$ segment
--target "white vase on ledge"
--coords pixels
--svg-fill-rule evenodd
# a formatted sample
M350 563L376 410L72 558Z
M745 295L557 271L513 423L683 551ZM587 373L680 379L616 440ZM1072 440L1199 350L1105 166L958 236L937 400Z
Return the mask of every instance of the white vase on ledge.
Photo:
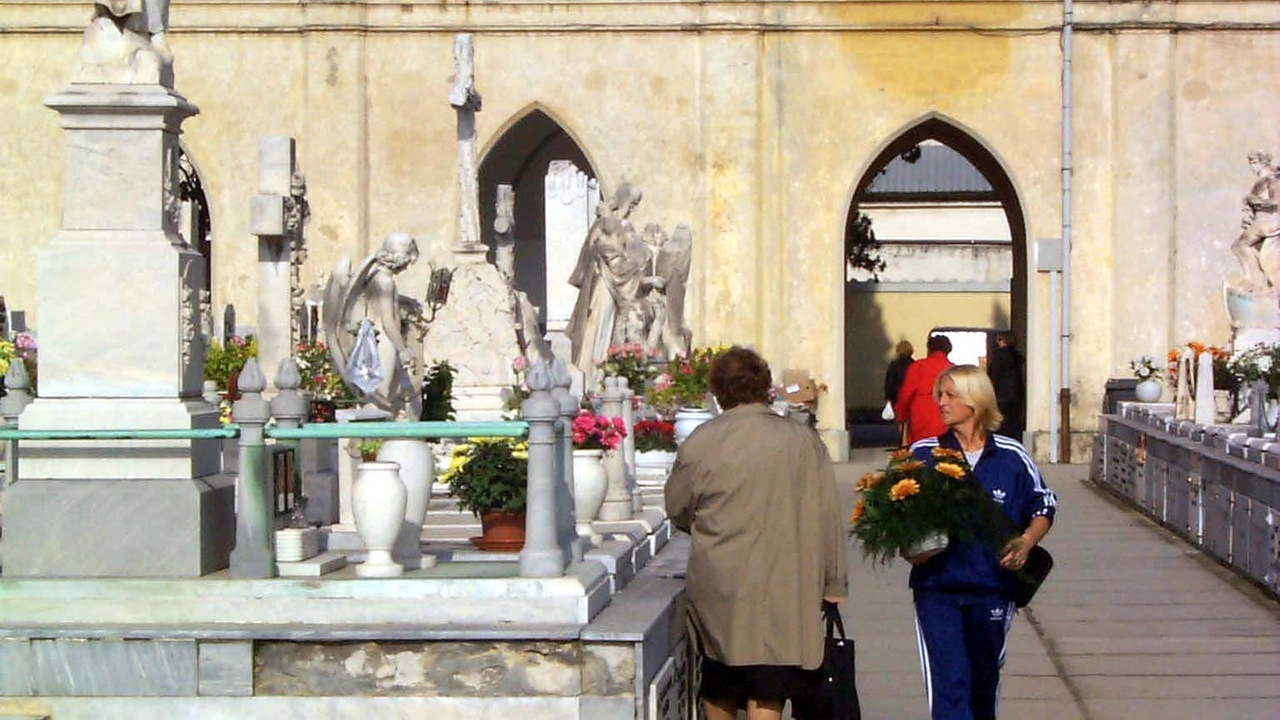
M1146 403L1154 403L1160 400L1162 393L1162 387L1159 381L1152 379L1148 379L1138 382L1135 388L1135 394L1138 401Z

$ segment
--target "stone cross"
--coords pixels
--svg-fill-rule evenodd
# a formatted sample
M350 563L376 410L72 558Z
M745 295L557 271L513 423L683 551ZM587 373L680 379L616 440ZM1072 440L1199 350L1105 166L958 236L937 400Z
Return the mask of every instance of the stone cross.
M292 137L266 136L259 139L259 191L251 203L251 232L258 237L258 332L259 354L263 367L276 368L284 358L291 356L299 336L298 317L304 291L300 279L300 265L305 256L302 231L308 212L305 197L305 185L296 163L296 144Z
M471 248L481 243L475 122L475 113L481 110L482 101L474 83L474 48L471 34L461 33L454 36L454 83L449 93L449 103L457 111L459 202L457 239L460 247Z

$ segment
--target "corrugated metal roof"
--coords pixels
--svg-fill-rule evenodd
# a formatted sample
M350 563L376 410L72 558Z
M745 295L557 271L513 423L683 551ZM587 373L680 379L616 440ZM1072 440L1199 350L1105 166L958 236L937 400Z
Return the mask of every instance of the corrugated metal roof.
M978 169L960 154L946 145L929 143L919 145L920 157L913 162L909 162L900 155L895 157L873 180L866 190L867 196L886 195L968 195L993 193L993 188Z

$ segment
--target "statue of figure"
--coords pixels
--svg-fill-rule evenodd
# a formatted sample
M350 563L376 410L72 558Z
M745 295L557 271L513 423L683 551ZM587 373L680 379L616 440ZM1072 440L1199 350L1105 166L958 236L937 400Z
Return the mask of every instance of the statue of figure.
M73 82L86 83L159 84L172 88L173 83L172 68L173 56L167 42L169 0L96 0L93 18L84 33Z
M1248 194L1243 201L1242 232L1230 247L1243 268L1246 287L1253 289L1264 289L1280 284L1280 263L1264 257L1264 250L1270 250L1276 238L1280 237L1280 170L1272 165L1272 157L1267 153L1259 151L1248 154L1249 166L1256 176Z
M597 217L589 230L569 282L580 291L566 330L572 344L572 361L586 376L586 388L595 388L596 364L605 358L609 346L625 335L624 325L619 320L627 317L639 295L640 284L646 270L647 250L628 218L641 199L643 194L629 183L621 183L613 198L597 206Z
M512 298L512 305L516 321L516 333L521 352L531 366L541 359L551 359L550 347L539 330L538 309L529 299L527 293L515 287L514 253L515 249L515 195L511 185L501 184L497 186L494 228L494 263L506 282Z
M655 274L662 279L665 299L665 314L662 332L662 347L668 358L690 354L692 332L684 325L684 313L686 288L691 265L692 243L692 234L688 225L681 223L675 228L670 239L661 245L655 263Z
M349 258L341 258L335 266L325 289L322 312L324 326L336 371L345 378L349 359L362 321L369 320L376 332L377 355L381 379L375 390L366 394L356 391L362 400L397 416L408 407L412 420L421 416L421 394L414 374L406 366L413 366L416 362L407 340L408 329L421 317L421 306L416 300L398 294L394 277L418 259L419 253L415 240L405 233L392 233L386 237L377 253L365 259L353 275Z

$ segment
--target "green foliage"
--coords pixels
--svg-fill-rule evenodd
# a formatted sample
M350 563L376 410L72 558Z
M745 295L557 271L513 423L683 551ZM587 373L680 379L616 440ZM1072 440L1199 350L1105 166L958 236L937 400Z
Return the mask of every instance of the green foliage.
M214 381L221 392L227 390L227 383L232 375L241 371L249 358L258 356L258 345L256 336L251 335L246 338L232 336L224 345L213 339L208 350L204 368L204 379Z
M634 430L635 448L637 452L662 451L674 452L678 449L675 440L673 423L661 420L643 420L635 423Z
M442 360L431 365L425 375L422 390L422 402L423 410L420 420L425 421L451 421L455 419L453 404L452 385L456 370L448 362Z
M897 557L901 548L911 545L936 532L945 532L954 540L970 541L980 534L985 538L995 533L983 496L972 476L963 452L936 447L933 451L934 464L927 464L917 459L906 449L893 453L885 471L865 474L855 486L860 495L851 518L852 527L850 534L860 542L865 555L885 564Z
M302 380L301 389L315 400L330 401L343 406L353 404L354 397L333 366L331 356L326 344L316 341L298 343L295 349L295 358Z
M706 396L709 391L708 378L711 363L717 355L727 349L727 346L711 346L695 349L690 357L676 357L669 362L665 371L657 376L647 396L648 403L666 417L672 417L676 409L681 407L694 408L705 408L707 404Z
M525 510L527 494L528 449L527 442L508 439L478 439L473 442L455 446L452 451L449 469L442 474L441 480L450 485L450 494L458 500L461 508L478 516L490 510L521 512Z
M871 220L868 216L860 212L856 205L851 209L849 220L846 227L845 243L846 259L853 268L870 272L874 280L879 281L878 273L886 269L886 262L880 257L881 243L876 239Z
M355 443L355 450L360 456L362 460L371 460L376 459L377 454L384 442L384 439L369 438L371 439L362 439Z
M1260 344L1238 354L1228 362L1228 370L1246 390L1254 380L1263 380L1268 386L1270 395L1276 395L1280 388L1280 344Z

